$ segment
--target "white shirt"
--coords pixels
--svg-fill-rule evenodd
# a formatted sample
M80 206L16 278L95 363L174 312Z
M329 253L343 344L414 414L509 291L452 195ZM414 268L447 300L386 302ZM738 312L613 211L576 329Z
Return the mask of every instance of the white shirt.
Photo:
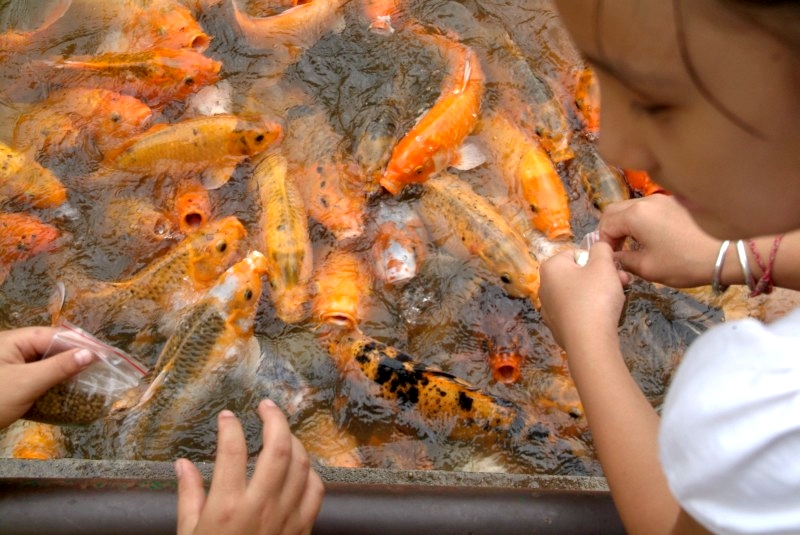
M800 309L796 309L788 315L768 325L749 319L718 325L698 338L687 352L675 375L664 402L659 440L661 461L671 490L684 510L711 532L723 534L800 534Z

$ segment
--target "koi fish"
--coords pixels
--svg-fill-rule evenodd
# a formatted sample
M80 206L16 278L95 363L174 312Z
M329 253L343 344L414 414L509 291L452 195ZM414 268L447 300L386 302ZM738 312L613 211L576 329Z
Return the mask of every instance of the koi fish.
M466 183L451 175L443 175L428 180L425 184L425 190L420 199L420 213L431 231L436 228L438 219L444 219L449 232L475 256L481 259L486 267L499 278L508 294L515 297L528 297L538 308L539 264L532 256L523 238L502 216L490 202L478 194Z
M279 139L282 130L279 124L265 121L247 119L234 115L218 115L207 117L198 117L171 124L158 124L132 139L117 150L107 155L104 164L108 169L137 173L155 172L183 176L203 171L202 182L207 189L216 189L227 183L235 167L245 159L261 152Z
M510 199L500 202L495 201L495 205L509 224L522 235L532 255L540 263L565 250L574 250L577 246L570 241L553 241L538 229L534 227L527 214L527 209L514 200Z
M51 93L44 101L35 105L18 119L14 132L14 145L39 158L39 160L56 158L66 153L92 153L94 149L102 155L143 131L148 125L154 113L149 107L134 97L99 88L68 88Z
M151 108L159 110L171 102L184 100L193 93L218 81L221 63L192 49L177 49L159 48L139 52L121 53L110 52L93 56L74 56L69 59L34 62L33 67L36 77L46 88L80 86L106 89L139 98Z
M181 237L178 232L178 228L171 216L158 208L150 199L143 197L113 196L98 203L90 218L98 249L115 258L127 257L132 267L137 271L178 242ZM123 270L128 272L130 267Z
M176 195L174 204L175 206L174 211L177 218L177 224L180 231L186 234L195 229L205 226L211 218L212 213L208 190L199 184L179 185L179 191Z
M325 466L330 466L348 468L358 468L364 466L357 449L359 444L355 436L338 426L329 411L321 410L314 413L300 422L292 431L303 444L311 458Z
M49 250L60 235L60 231L55 227L41 221L38 217L22 213L6 213L0 212L0 285L4 282L14 265L24 261L38 254Z
M478 58L470 47L444 37L420 34L422 39L430 40L441 49L448 59L450 77L444 82L441 94L431 109L427 111L394 148L385 172L379 183L395 196L407 183L420 183L448 167L470 169L483 163L484 157L474 145L469 144L461 145L477 123L484 89L484 76Z
M45 460L61 458L66 456L65 439L60 427L30 420L20 419L15 422L0 432L0 457L20 459Z
M630 198L630 191L621 171L607 164L601 157L592 143L588 142L582 142L576 147L574 160L570 164L579 177L580 181L592 204L602 212L609 204Z
M427 254L427 246L428 236L424 224L417 213L407 204L381 202L378 207L375 217L376 229L371 250L373 259L373 266L377 278L388 284L397 284L408 280L416 276Z
M262 207L260 244L269 264L268 276L278 317L288 323L299 322L305 315L304 305L309 301L308 286L313 270L313 257L306 210L299 189L287 172L287 161L281 154L266 154L253 170L253 179Z
M303 53L317 43L321 37L330 31L338 33L344 29L344 20L341 9L348 0L315 0L299 4L277 14L265 17L254 17L241 10L237 0L232 0L234 18L239 31L250 47L259 50L267 50L274 54L281 54L280 62L285 66L295 63Z
M82 328L95 335L104 333L108 338L139 333L144 327L171 319L170 314L198 300L198 293L210 287L235 258L246 233L244 227L236 217L230 216L212 222L186 236L181 242L131 277L120 282L87 281L64 288L60 308L52 311L54 323L61 317L80 324Z
M623 173L626 183L635 191L645 196L658 193L667 194L668 192L654 182L647 172L627 169L623 169Z
M510 120L505 111L493 111L482 116L479 125L480 136L484 141L492 158L497 164L512 196L519 194L530 208L534 226L543 232L551 239L569 239L572 235L568 194L561 179L548 155L536 138L527 134Z
M522 129L536 134L555 164L573 158L573 152L569 145L571 137L571 129L568 116L561 102L556 96L549 83L529 66L527 59L508 35L504 33L503 40L491 47L492 53L486 57L486 70L496 90L500 106L514 116Z
M35 208L50 208L59 206L65 203L67 199L67 190L58 178L49 170L23 154L0 142L0 206L11 205L22 208L28 207Z
M364 14L368 21L370 21L369 30L375 33L385 35L390 35L396 31L392 24L392 17L398 10L398 0L361 0L361 7Z
M340 373L347 379L354 381L367 381L373 385L369 392L376 398L388 402L397 416L403 415L442 436L455 440L470 440L482 435L492 434L509 435L515 433L524 423L524 412L511 402L484 392L472 385L448 373L428 367L416 361L409 355L369 337L356 329L327 333L330 352Z
M319 322L354 328L359 325L363 317L363 303L366 296L370 293L371 283L369 272L362 259L356 254L348 250L339 248L330 252L322 262L314 276L312 285L312 316Z
M309 216L321 224L339 240L343 240L359 236L363 233L366 208L366 199L359 189L354 188L361 170L354 162L340 161L333 161L325 164L307 165L295 172L296 181L304 199Z
M575 90L575 103L587 132L593 135L598 135L600 126L600 88L593 70L587 66L580 73Z
M179 2L172 0L155 0L144 6L131 6L133 15L127 18L121 29L123 47L127 50L147 50L157 48L180 49L186 48L204 52L208 47L211 41L210 36L205 33L189 9Z
M5 52L10 51L21 52L35 44L36 40L45 35L48 29L63 17L72 5L72 0L58 0L51 8L42 24L33 30L29 31L22 31L10 30L0 34L0 51Z
M261 278L267 271L266 260L261 253L254 251L225 271L201 299L186 310L173 334L168 338L153 368L145 379L149 384L137 403L126 412L120 426L119 440L122 456L127 458L159 460L171 458L176 438L190 430L207 402L219 393L220 384L232 374L243 379L254 375L261 353L258 341L254 335L254 322L262 287ZM122 410L118 405L113 416L120 419Z

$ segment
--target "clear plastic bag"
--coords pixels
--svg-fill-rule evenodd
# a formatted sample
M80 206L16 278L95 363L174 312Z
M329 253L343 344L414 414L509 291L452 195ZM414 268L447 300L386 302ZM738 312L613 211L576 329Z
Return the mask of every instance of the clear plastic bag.
M84 348L92 352L96 360L87 368L75 376L51 388L35 402L24 418L51 424L66 425L86 425L106 415L112 403L121 397L132 388L137 386L147 372L147 368L125 352L102 342L80 328L62 319L57 326L60 330L54 337L43 358L76 348Z
M588 261L591 247L599 240L599 230L595 230L588 233L582 238L581 242L574 252L574 261L581 266L585 266Z

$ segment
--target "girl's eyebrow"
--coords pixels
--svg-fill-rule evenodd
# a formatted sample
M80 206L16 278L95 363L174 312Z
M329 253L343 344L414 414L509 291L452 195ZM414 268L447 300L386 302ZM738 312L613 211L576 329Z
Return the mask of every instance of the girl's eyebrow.
M596 68L624 83L631 86L644 85L664 85L669 83L666 77L651 73L643 73L634 71L630 69L622 68L613 65L606 60L594 55L584 53L583 56L586 61Z

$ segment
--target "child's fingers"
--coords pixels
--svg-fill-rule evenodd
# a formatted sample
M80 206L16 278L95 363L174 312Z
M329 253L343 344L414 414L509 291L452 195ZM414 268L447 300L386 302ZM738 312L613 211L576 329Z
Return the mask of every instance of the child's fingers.
M39 397L52 387L61 382L72 377L89 366L95 359L94 355L87 349L81 349L67 351L57 354L43 360L26 364L17 368L20 390L25 392L34 399Z
M202 476L192 462L186 459L178 459L175 463L175 468L178 479L178 486L177 529L178 535L193 533L200 517L206 498Z
M209 495L222 500L242 495L247 486L247 448L243 429L239 421L230 410L222 410L218 417L218 443L212 480Z

